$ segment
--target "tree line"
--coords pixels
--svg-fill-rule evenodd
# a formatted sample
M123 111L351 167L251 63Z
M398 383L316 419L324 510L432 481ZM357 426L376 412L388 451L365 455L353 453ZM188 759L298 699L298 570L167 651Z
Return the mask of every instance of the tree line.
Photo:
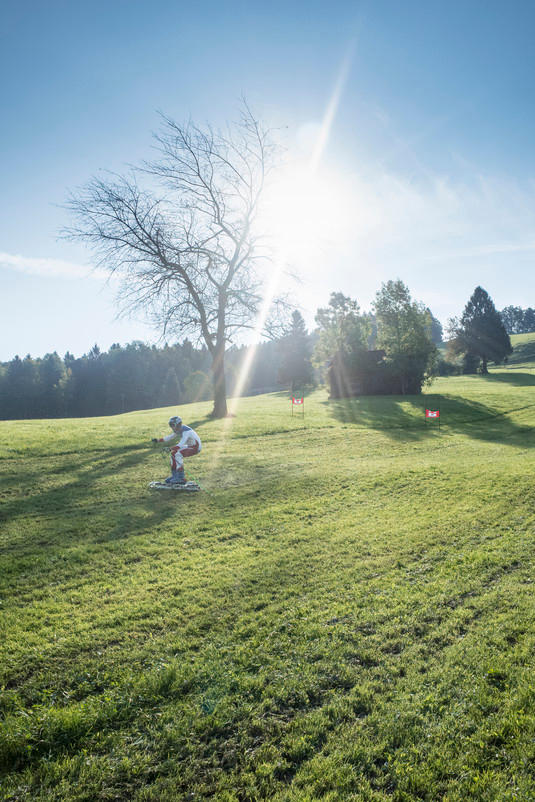
M500 313L503 323L508 334L518 334L535 332L535 309L529 307L526 309L516 306L506 306Z
M114 344L106 353L96 345L86 354L78 358L67 352L62 358L55 352L33 359L29 354L0 364L0 419L83 417L117 414L134 410L212 399L212 386L210 374L211 358L206 347L197 348L187 339L181 344L167 345L161 348L136 341L126 345ZM258 344L252 368L243 386L244 394L262 390L272 390L282 386L279 381L279 360L276 352L278 345L275 341ZM232 348L228 353L227 380L232 388L248 348Z
M116 343L106 352L101 352L97 344L88 353L77 359L68 352L62 358L56 353L50 353L41 358L33 358L29 355L22 359L18 356L0 367L0 412L3 419L43 417L80 417L113 414L139 409L176 403L178 398L195 394L196 373L206 370L208 364L207 351L194 349L189 341L179 345L162 348L150 347L141 342L134 342L124 347Z
M82 417L117 414L135 410L213 399L213 386L211 374L212 356L205 346L196 349L187 338L182 344L166 345L160 349L137 340L125 346L115 344L105 353L96 345L86 354L76 359L69 351L61 358L55 351L41 358L19 357L0 365L0 419ZM253 355L247 354L251 346L231 347L226 351L225 382L232 394L240 377L239 391L244 395L288 388L293 394L326 380L326 365L340 348L350 365L357 349L373 347L378 337L377 319L373 312L361 314L358 304L340 293L333 293L328 307L317 311L317 328L309 334L300 311L294 310L279 336L255 345ZM430 334L440 341L443 327L423 306L420 312ZM415 340L405 333L405 347ZM247 375L242 376L242 366L248 363ZM408 357L398 354L397 363ZM381 343L385 329L379 327ZM411 325L416 325L416 316L411 318Z
M300 311L294 310L281 336L254 346L254 355L248 354L250 346L232 347L227 351L226 382L232 390L240 376L240 392L245 395L285 388L295 394L328 379L334 363L347 381L341 390L351 394L351 381L356 378L364 392L419 393L423 383L438 373L486 372L488 361L502 362L511 351L509 337L488 293L480 287L476 288L461 317L450 321L448 347L450 362L440 357L436 346L442 342L442 326L426 306L412 300L409 290L401 280L383 283L369 311L362 312L357 301L339 292L331 294L328 305L317 310L314 330L309 334ZM0 419L82 417L115 414L141 409L212 399L211 356L206 347L196 348L187 338L183 343L158 347L136 341L124 346L115 344L105 353L96 345L79 359L67 352L63 358L54 352L41 358L19 357L0 365ZM250 364L246 376L241 376L244 363Z

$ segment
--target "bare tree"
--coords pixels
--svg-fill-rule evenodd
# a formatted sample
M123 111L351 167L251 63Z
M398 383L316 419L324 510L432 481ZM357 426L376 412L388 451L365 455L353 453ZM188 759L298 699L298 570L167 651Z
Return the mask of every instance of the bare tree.
M206 344L212 358L214 403L212 416L226 417L225 352L237 332L254 327L262 298L262 278L259 261L263 257L253 227L268 168L273 161L274 146L270 132L262 127L244 102L240 119L223 132L200 128L192 123L181 125L162 115L162 130L155 136L158 158L133 170L129 176L111 176L109 180L92 179L81 191L70 196L67 206L74 215L75 225L66 231L67 236L80 239L93 246L99 257L99 265L123 278L119 299L122 310L147 314L159 326L161 335L190 336ZM149 190L140 188L141 179L152 186Z

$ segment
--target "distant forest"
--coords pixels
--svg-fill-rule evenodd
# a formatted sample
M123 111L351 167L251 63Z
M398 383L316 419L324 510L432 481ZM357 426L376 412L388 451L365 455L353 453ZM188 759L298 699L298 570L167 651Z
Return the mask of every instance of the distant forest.
M105 353L96 345L86 354L78 358L67 352L62 359L56 352L37 358L16 356L13 360L0 364L0 419L83 417L117 414L134 410L212 399L211 358L206 348L196 348L186 339L182 344L166 345L160 348L136 341L124 346L115 344ZM241 391L245 396L294 386L293 377L298 374L285 338L259 344ZM509 334L535 332L535 310L509 306L500 312L505 328ZM249 347L231 347L226 354L227 387L230 396ZM317 340L317 332L308 335L301 320L300 349L307 359ZM442 340L442 326L433 318L433 340L438 343Z
M530 307L526 309L509 305L500 312L505 328L508 334L518 334L535 332L535 310Z
M55 352L41 358L19 357L0 365L0 419L83 417L116 414L134 410L173 405L211 398L210 356L206 348L196 349L187 339L184 343L160 348L136 341L124 346L115 343L107 352L102 352L96 344L87 355L77 358L68 353L62 358ZM243 388L243 394L274 390L280 387L278 376L280 346L276 341L257 345L256 357ZM247 351L246 347L230 349L227 353L227 380L230 393L240 366Z

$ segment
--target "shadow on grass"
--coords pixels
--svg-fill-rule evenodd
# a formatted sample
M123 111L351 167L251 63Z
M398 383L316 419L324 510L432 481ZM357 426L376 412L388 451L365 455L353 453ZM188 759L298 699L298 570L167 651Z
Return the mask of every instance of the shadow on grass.
M535 374L520 372L514 373L511 371L500 373L490 373L487 375L477 377L484 381L489 382L494 382L507 383L516 386L531 386L535 385Z
M153 467L153 474L167 472L167 466L158 461L158 449L134 445L95 450L82 454L72 453L51 457L62 461L54 466L41 465L38 472L31 463L34 457L18 460L18 469L10 475L10 489L17 488L17 495L5 494L0 499L0 522L8 523L20 516L36 519L56 519L65 524L65 531L47 536L47 545L69 545L83 533L84 540L93 542L136 535L160 523L175 512L177 500L175 494L157 495L148 489L148 476L146 482L139 477L139 469L150 462ZM35 538L26 534L11 540L4 551L10 551L23 541L26 550L35 546ZM110 483L110 491L94 487L107 478ZM44 538L37 520L34 529L36 538ZM136 468L136 478L129 480L127 472ZM117 496L120 487L125 485L125 494ZM47 481L56 479L53 487L47 486ZM132 499L132 487L137 495ZM76 531L76 537L68 534Z
M535 342L532 340L525 343L515 346L513 353L509 358L508 364L512 364L535 361Z
M214 422L215 419L210 416L211 415L207 415L202 418L191 422L189 421L185 421L185 425L189 426L189 427L194 429L201 428L206 424Z
M491 441L506 441L510 444L515 444L532 447L535 443L528 440L526 435L535 431L532 425L518 425L508 417L509 412L520 410L499 411L482 403L462 398L428 394L419 396L371 396L322 402L329 407L334 418L338 421L385 432L392 439L407 441L424 439L434 432L438 422L428 422L425 417L425 409L439 409L442 429L449 432L462 433L476 439ZM489 380L501 381L501 377L494 375ZM535 407L534 403L522 408ZM513 376L511 383L520 384L514 381ZM415 415L416 410L421 416Z

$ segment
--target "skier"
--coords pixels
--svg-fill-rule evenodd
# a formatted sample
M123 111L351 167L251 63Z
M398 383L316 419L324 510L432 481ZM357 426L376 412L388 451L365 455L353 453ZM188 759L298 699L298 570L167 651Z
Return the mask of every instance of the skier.
M201 452L201 440L195 431L190 427L182 423L182 419L178 416L174 416L169 419L169 424L173 433L161 438L153 438L152 443L164 443L169 444L175 441L175 444L171 446L170 450L171 460L171 475L165 481L166 484L186 484L184 472L183 458L192 456Z

